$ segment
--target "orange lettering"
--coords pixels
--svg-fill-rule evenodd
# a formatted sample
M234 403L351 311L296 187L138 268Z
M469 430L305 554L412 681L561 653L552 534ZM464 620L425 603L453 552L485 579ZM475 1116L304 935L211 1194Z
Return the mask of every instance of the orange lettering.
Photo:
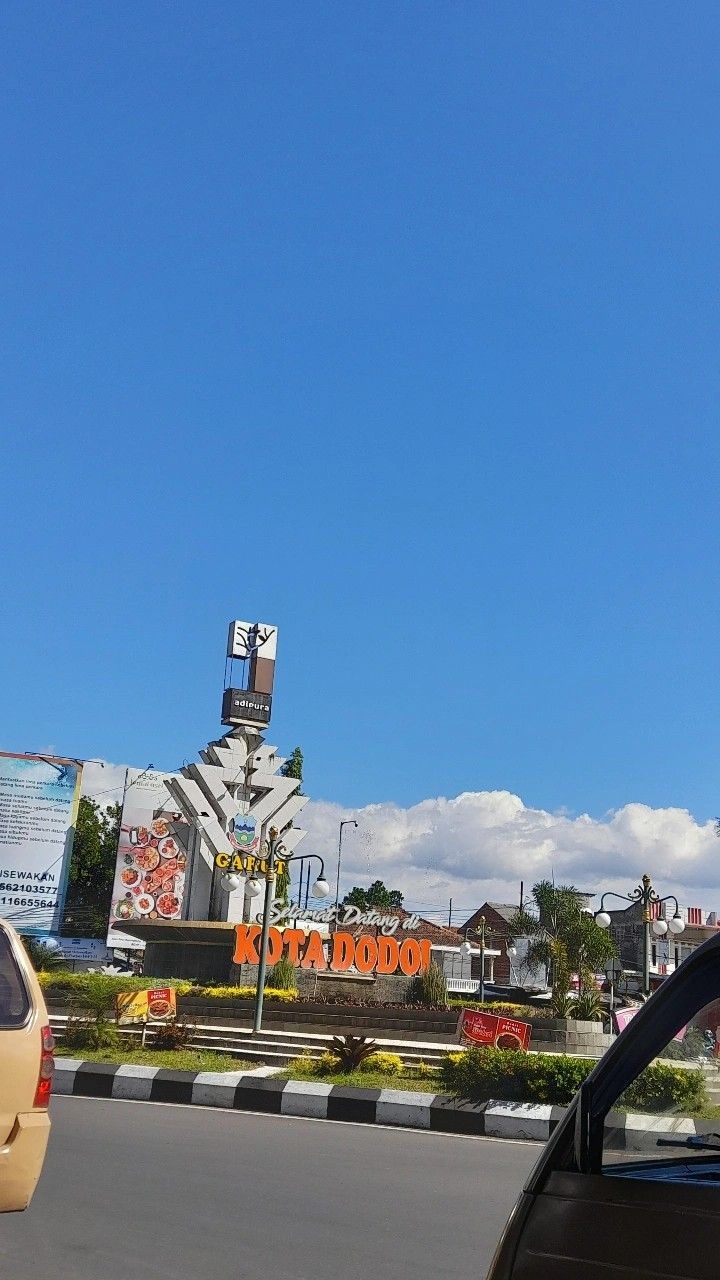
M267 956L267 960L272 965L278 962L282 955L283 951L283 937L279 929L271 926L268 931Z
M308 941L301 962L301 967L305 969L309 968L324 969L327 967L323 946L323 941L321 935L315 930L311 930L308 936Z
M363 935L356 941L355 956L355 962L358 972L363 973L370 973L376 968L378 960L378 945L376 939L367 935Z
M288 959L295 965L300 964L300 946L304 941L306 936L303 930L297 929L287 928L283 930L282 938L287 950Z
M397 942L394 938L382 936L377 939L378 953L377 974L389 974L393 973L397 970L399 962L399 947Z
M423 957L419 943L416 939L408 938L401 944L399 952L399 958L401 971L407 976L413 976L419 972Z
M260 937L261 929L259 925L253 925L237 924L236 929L236 942L233 963L238 964L248 963L253 964L259 964L259 956L253 944Z
M426 939L427 940L419 940L419 944L422 957L422 962L421 967L418 972L422 973L428 968L431 958L431 951L432 945L431 941Z
M354 939L351 933L343 931L337 931L332 936L332 949L330 967L333 971L342 971L350 968L354 959Z

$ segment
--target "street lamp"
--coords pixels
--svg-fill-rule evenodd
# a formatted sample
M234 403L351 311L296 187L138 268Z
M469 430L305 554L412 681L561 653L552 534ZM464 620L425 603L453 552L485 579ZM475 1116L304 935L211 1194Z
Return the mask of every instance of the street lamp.
M287 850L277 829L272 827L269 831L262 853L266 865L265 876L265 893L260 941L259 958L253 1027L253 1035L261 1031L265 980L267 964L268 937L270 924L270 908L273 900L276 877L276 861L279 859L285 862L301 862L315 858L320 862L320 873L313 886L312 891L314 897L327 897L330 891L330 887L325 877L324 863L321 857L315 854L294 855ZM247 891L252 896L257 896L261 891L261 882L255 873L247 882Z
M650 995L650 972L651 930L658 937L666 935L669 931L675 936L684 930L685 925L680 913L678 899L672 894L661 897L655 893L649 874L645 874L642 878L641 884L629 894L622 894L611 891L604 893L601 898L600 908L595 914L595 919L600 928L607 929L611 926L611 917L604 907L605 899L611 897L631 903L642 903L643 939L643 993L646 998ZM675 912L672 918L668 921L660 919L652 920L651 907L668 901L674 902Z
M344 820L340 822L339 827L338 855L337 866L335 905L335 930L337 930L337 920L339 904L339 890L343 833L343 828L347 825L353 825L356 829L359 823L353 819L351 820Z
M469 928L465 930L464 939L460 947L461 953L466 956L470 956L472 952L472 947L467 935L472 934L476 935L479 939L480 947L480 965L481 969L480 988L480 1001L483 1002L485 998L485 958L486 936L486 919L482 914L479 918L479 928Z

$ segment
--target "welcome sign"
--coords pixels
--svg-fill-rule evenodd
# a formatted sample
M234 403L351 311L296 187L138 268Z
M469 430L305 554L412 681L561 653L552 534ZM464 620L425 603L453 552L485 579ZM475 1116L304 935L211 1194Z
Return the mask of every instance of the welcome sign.
M392 974L398 971L407 976L415 976L427 970L431 957L431 942L410 937L401 941L391 936L356 935L342 930L335 932L327 940L316 930L305 931L301 929L270 927L268 931L267 961L274 966L285 954L295 966L305 969L328 970L339 973L354 968L360 974ZM261 927L256 924L237 924L236 929L236 942L233 960L235 964L258 964Z

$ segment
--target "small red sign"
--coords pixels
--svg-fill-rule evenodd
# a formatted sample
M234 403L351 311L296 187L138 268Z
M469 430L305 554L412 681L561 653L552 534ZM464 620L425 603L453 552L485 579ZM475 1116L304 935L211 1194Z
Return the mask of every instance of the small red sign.
M460 1037L462 1042L474 1045L492 1045L502 1049L525 1050L529 1048L532 1028L531 1024L495 1014L473 1010L463 1009L460 1020Z

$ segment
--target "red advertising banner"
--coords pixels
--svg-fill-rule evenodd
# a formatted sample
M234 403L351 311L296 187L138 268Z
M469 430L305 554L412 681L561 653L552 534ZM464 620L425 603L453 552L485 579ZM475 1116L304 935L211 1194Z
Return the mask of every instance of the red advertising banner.
M460 1041L473 1046L490 1045L500 1048L526 1051L529 1047L532 1029L531 1024L495 1014L473 1010L463 1009L460 1018Z

